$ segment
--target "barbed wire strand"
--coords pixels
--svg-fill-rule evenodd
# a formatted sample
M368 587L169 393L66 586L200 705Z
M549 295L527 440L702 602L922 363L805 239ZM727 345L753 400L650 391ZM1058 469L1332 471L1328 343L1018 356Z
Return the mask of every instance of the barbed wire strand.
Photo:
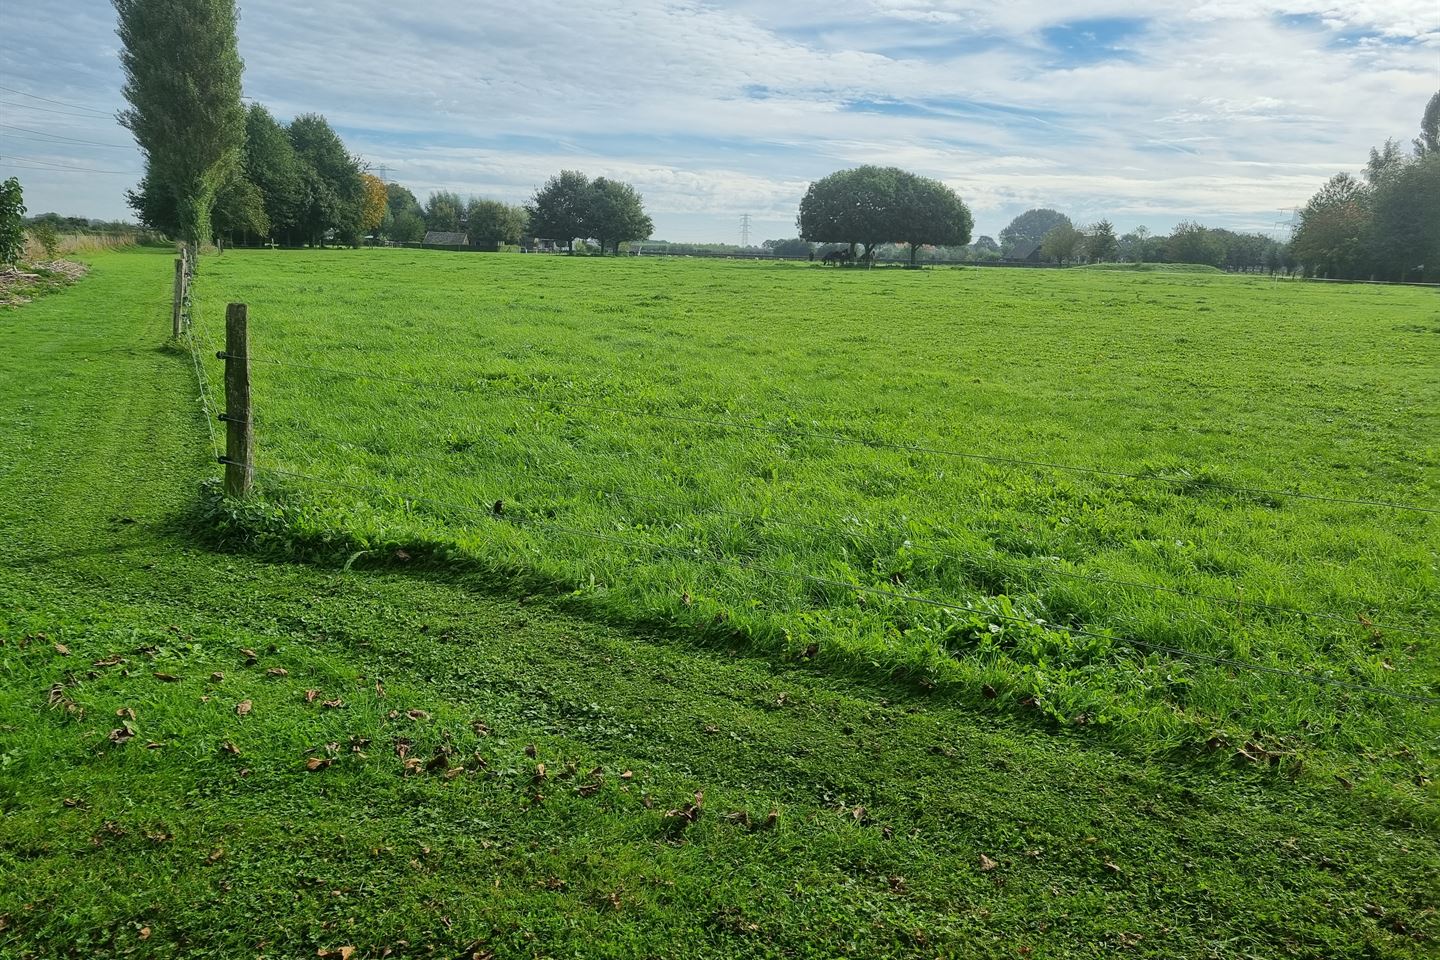
M1305 681L1316 684L1430 705L1440 705L1440 698L1309 673L1268 666L1234 658L1216 656L1128 637L1104 634L1056 623L1044 623L1028 618L981 610L948 601L821 577L804 572L711 555L710 559L771 576L776 576L968 614L1046 629L1058 630L1076 636L1124 644L1185 659ZM407 501L425 503L518 526L513 517L497 516L491 511L420 496L403 496L372 486L322 478L277 468L257 467L255 473L294 478L333 488L346 488ZM598 533L534 519L525 523L572 536L657 552L679 553L692 558L703 556L696 548L684 548Z
M679 414L640 410L587 401L508 391L507 397L539 403L586 409L620 415L685 423L792 438L814 439L866 447L1066 472L1177 485L1193 485L1215 490L1258 496L1282 497L1321 502L1373 507L1435 515L1440 515L1440 508L1371 499L1324 496L1297 491L1278 490L1151 474L1141 474L1104 468L1088 467L900 442L876 440L836 433ZM455 390L457 386L371 373L350 371L252 355L250 362L302 369L340 376L402 384L425 389Z
M1079 573L1044 564L1020 569L1022 573L1049 575L1093 585L1116 586L1175 595L1237 609L1249 608L1427 639L1440 639L1439 633L1378 621L1369 621L1328 612L1246 599L1242 596L1226 597L1157 584ZM860 540L880 549L889 549L889 545L880 536L836 525L794 521L719 507L704 507L709 512L742 520L817 534ZM634 492L570 476L565 482L622 500L661 503L686 509L694 509L694 505L680 498ZM961 563L979 564L991 559L1010 564L1014 561L997 554L958 553L939 546L911 540L908 534L903 534L907 547ZM303 440L335 443L366 454L374 452L353 441L305 430L297 432ZM410 451L404 457L455 467L452 460L433 453ZM512 483L521 479L517 474L502 470L493 470Z

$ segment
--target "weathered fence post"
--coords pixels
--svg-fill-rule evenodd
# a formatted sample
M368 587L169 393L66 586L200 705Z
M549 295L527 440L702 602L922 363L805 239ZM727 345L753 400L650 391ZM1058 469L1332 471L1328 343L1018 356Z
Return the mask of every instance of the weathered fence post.
M172 337L180 338L182 331L182 318L184 310L184 306L186 279L184 257L175 259L174 296L174 300L172 312Z
M253 484L254 470L254 440L252 426L248 345L248 309L246 304L230 303L226 312L226 349L220 356L225 362L225 377L226 411L222 418L226 424L227 432L224 490L227 497L241 498L249 495Z

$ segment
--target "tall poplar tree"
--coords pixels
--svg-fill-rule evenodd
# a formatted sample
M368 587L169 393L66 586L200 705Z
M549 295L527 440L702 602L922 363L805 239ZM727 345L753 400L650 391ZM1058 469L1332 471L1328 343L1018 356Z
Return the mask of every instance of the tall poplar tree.
M146 172L141 193L157 192L150 202L173 209L182 238L200 244L212 240L211 217L217 194L238 165L245 134L245 113L241 100L242 61L237 50L235 0L112 0L118 15L118 35L122 44L120 58L126 81L122 92L131 106L119 114L119 121L132 132L145 155ZM145 212L132 193L132 202L143 217Z

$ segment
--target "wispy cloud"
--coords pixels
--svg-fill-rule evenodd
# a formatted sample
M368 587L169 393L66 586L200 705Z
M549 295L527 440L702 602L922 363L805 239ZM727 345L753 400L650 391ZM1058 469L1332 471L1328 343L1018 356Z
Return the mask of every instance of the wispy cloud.
M1301 203L1332 170L1357 167L1372 144L1413 133L1426 98L1440 85L1440 10L1432 0L1391 0L1345 5L1307 0L1204 0L1190 4L1095 0L1082 8L1032 0L999 4L959 0L849 0L781 5L759 0L594 0L582 6L469 4L453 0L291 2L240 0L247 92L285 116L314 109L328 115L357 151L421 193L442 188L518 200L561 166L631 179L645 195L662 237L734 239L739 213L751 213L764 236L793 234L793 211L808 182L839 167L864 162L897 163L954 184L974 207L980 231L993 233L1028 204L1056 206L1083 220L1108 215L1124 228L1144 221L1156 230L1191 216L1224 226L1268 229L1281 208ZM107 4L44 0L24 17L5 17L0 85L90 109L77 110L0 91L0 155L31 158L22 178L32 208L119 217L140 158L107 114L121 106L113 24ZM125 172L81 174L53 168L65 165Z

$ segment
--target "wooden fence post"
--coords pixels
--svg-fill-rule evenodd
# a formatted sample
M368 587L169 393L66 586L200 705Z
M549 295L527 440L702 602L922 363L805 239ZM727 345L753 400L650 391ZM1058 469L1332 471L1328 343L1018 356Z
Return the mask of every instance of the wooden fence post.
M175 259L174 300L172 314L172 337L180 338L182 331L182 317L184 310L185 288L185 262L183 257Z
M252 426L248 345L248 309L246 304L230 303L226 312L226 347L222 357L225 361L226 412L223 417L227 430L224 490L227 497L240 498L248 496L252 489L254 473L254 440Z

